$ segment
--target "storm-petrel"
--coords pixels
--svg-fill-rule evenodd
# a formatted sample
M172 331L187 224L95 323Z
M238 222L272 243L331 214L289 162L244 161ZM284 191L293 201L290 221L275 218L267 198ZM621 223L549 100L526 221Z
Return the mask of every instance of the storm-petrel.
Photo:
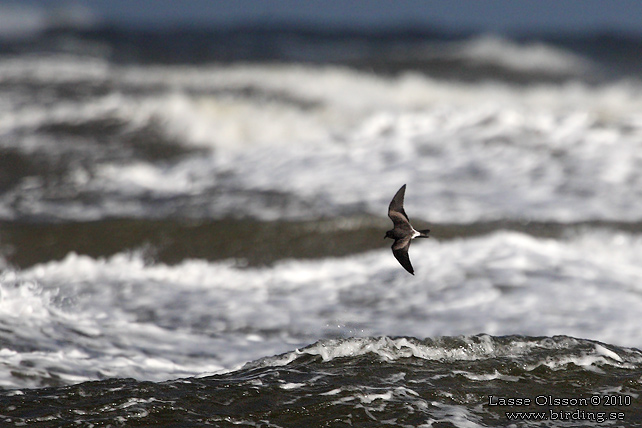
M406 184L404 184L397 192L393 198L389 206L388 215L393 222L394 226L391 230L387 231L384 238L390 238L395 240L391 248L394 256L409 273L414 275L414 270L409 259L408 250L412 239L417 238L428 238L429 229L418 231L413 228L403 207Z

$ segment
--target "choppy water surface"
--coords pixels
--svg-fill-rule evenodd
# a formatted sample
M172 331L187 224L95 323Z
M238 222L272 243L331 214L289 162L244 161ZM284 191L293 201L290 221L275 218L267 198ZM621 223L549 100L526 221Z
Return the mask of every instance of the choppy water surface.
M214 376L183 379L157 383L120 379L84 383L63 388L13 391L2 395L9 408L2 420L18 424L78 423L141 426L170 422L188 426L301 426L507 426L513 422L520 425L559 424L563 426L599 426L603 425L637 426L641 417L640 376L642 354L638 351L562 336L547 338L509 336L497 338L482 335L421 341L413 338L371 338L324 340L297 351L255 361L234 372ZM508 399L530 404L505 405Z
M641 426L642 338L638 324L642 303L642 89L635 64L591 50L588 42L572 45L480 37L457 40L392 35L372 41L373 50L356 50L354 34L323 39L303 58L298 44L280 44L276 32L258 43L281 47L266 57L210 57L156 62L150 44L132 42L133 57L122 56L120 35L75 33L76 49L53 49L54 42L3 48L0 60L0 375L1 421L28 426L104 425L143 426L179 423L183 426L509 426ZM432 238L412 245L409 253L417 274L410 277L392 256L383 235L390 225L385 213L392 194L406 182L406 210L416 227L430 227ZM347 45L360 56L337 55Z

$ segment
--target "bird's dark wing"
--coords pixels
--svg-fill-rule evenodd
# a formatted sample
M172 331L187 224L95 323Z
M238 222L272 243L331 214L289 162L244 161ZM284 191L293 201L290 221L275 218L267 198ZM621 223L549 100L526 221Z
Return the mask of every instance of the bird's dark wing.
M409 273L414 275L414 270L412 266L409 258L408 251L411 241L410 235L403 238L395 240L392 246L392 252L395 257L399 262Z
M405 212L403 205L406 185L404 184L397 192L393 198L389 206L388 215L393 222L396 227L400 226L405 229L410 230L409 218Z

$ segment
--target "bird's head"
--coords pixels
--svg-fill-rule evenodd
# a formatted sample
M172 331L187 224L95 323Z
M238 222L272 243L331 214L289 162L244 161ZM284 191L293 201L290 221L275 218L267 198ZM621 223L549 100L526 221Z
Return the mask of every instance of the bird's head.
M388 230L390 231L387 231L384 237L384 239L389 238L394 239L393 232L393 230Z

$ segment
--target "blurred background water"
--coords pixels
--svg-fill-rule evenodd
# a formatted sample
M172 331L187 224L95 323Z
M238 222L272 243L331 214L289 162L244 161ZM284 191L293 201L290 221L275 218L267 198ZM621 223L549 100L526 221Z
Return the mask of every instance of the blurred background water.
M642 305L642 55L642 4L633 1L537 2L506 1L402 2L98 1L56 2L44 1L0 2L0 385L21 401L15 408L39 406L38 389L23 398L14 391L95 381L95 394L113 386L107 377L157 382L232 371L230 382L251 375L233 371L250 361L272 376L299 357L268 358L321 341L302 354L324 355L323 362L352 355L357 368L368 352L396 361L408 357L433 360L466 346L481 346L500 371L506 354L530 368L515 377L522 380L551 358L569 362L567 388L597 370L606 372L603 392L640 388L627 377L641 367L638 349L642 344L639 321ZM417 276L408 275L393 257L383 235L390 226L386 207L398 188L406 183L406 210L416 227L432 229L432 239L414 244L409 251ZM486 397L472 394L466 399L425 398L433 405L417 405L417 424L440 420L448 426L476 426L496 419L477 407ZM10 421L43 422L49 416L21 414ZM125 397L141 393L139 383L118 386ZM467 367L468 379L487 375L490 367ZM535 357L517 350L533 347L551 351ZM394 404L402 387L377 399ZM307 398L307 379L295 399ZM473 388L454 379L451 388ZM557 374L542 374L544 385ZM463 336L452 343L440 336ZM248 414L235 422L256 421ZM407 337L401 346L391 336ZM558 334L579 339L551 339Z

